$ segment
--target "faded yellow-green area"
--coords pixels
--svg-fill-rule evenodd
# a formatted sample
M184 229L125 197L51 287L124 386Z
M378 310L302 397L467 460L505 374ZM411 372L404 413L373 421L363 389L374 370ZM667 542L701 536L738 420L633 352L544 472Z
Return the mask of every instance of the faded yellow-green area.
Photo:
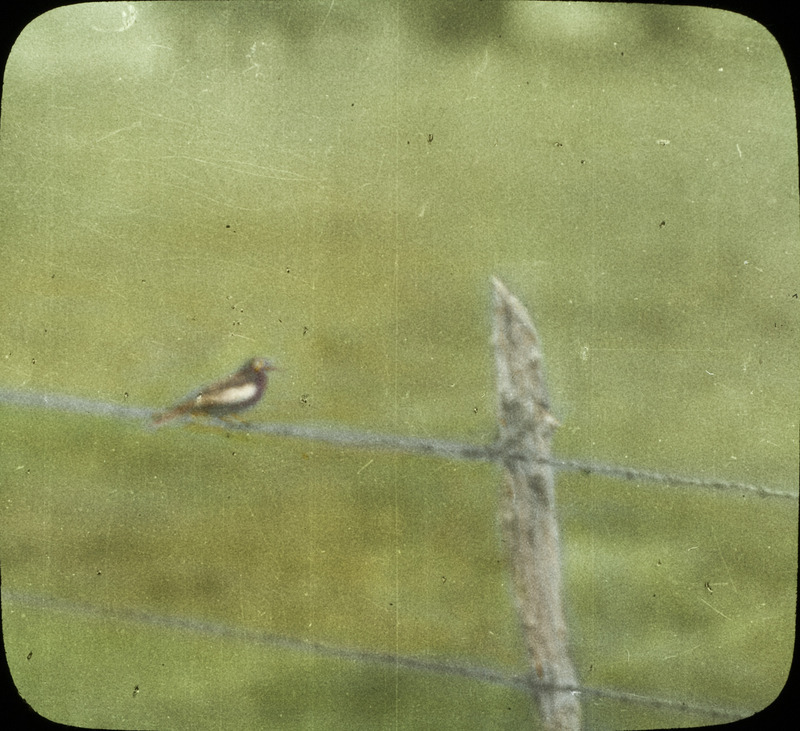
M562 424L555 441L558 455L793 489L797 478L798 277L797 154L791 83L780 49L766 30L743 16L700 8L554 3L204 3L78 4L37 18L21 35L7 63L0 123L1 386L159 408L261 354L280 365L264 400L246 419L332 424L365 430L486 442L495 437L492 355L489 345L489 278L496 274L529 308L542 337L554 410ZM209 622L347 647L457 661L515 672L524 667L495 515L500 472L490 466L382 454L195 427L156 430L94 417L0 405L3 591ZM574 660L584 684L747 711L766 706L783 685L793 647L797 504L564 474L557 483ZM486 683L352 663L159 626L144 626L17 602L2 605L8 663L22 696L39 712L60 722L110 728L521 728L535 712L523 694ZM592 728L650 728L710 720L586 698L585 717Z

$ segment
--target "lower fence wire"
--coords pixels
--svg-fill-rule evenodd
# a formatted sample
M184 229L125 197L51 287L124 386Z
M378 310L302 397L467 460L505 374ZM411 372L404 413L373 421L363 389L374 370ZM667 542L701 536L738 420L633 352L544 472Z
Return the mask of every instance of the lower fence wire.
M396 667L412 671L465 678L480 682L507 687L526 693L530 691L531 681L525 673L512 673L499 669L431 659L336 646L289 636L198 619L164 615L149 611L100 606L58 598L3 589L0 593L5 610L20 608L29 608L93 619L154 627L218 639L243 642L253 646L272 647L329 658L362 663ZM752 715L753 711L746 709L736 710L649 696L628 692L582 686L554 688L541 682L541 689L577 693L581 695L638 704L661 709L702 714L722 720L734 720Z

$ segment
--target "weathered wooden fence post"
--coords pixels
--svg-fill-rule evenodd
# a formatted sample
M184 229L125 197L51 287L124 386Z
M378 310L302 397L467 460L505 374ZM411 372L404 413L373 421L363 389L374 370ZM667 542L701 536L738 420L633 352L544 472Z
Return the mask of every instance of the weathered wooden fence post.
M519 616L530 663L531 686L544 726L547 730L572 731L580 729L580 708L577 691L567 689L577 687L577 677L568 653L567 628L563 610L560 547L555 508L553 468L545 462L550 459L552 435L558 423L551 413L544 380L542 354L537 333L525 308L498 279L493 279L493 337L497 371L501 458L506 470L506 485L502 495L501 516L504 538L508 549Z

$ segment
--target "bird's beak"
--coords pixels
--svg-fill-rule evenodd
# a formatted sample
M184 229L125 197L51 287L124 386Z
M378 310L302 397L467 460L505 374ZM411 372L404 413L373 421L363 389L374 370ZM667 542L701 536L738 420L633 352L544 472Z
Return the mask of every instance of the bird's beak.
M271 371L280 370L279 368L269 361L265 360L262 360L257 363L255 370L260 371Z

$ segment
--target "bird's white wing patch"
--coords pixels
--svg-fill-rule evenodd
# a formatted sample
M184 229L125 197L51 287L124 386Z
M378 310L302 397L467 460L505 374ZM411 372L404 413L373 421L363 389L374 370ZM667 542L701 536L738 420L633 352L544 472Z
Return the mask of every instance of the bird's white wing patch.
M254 397L257 392L257 385L253 383L248 383L240 386L222 389L208 394L201 394L198 398L198 402L206 405L221 404L234 404L244 402Z

